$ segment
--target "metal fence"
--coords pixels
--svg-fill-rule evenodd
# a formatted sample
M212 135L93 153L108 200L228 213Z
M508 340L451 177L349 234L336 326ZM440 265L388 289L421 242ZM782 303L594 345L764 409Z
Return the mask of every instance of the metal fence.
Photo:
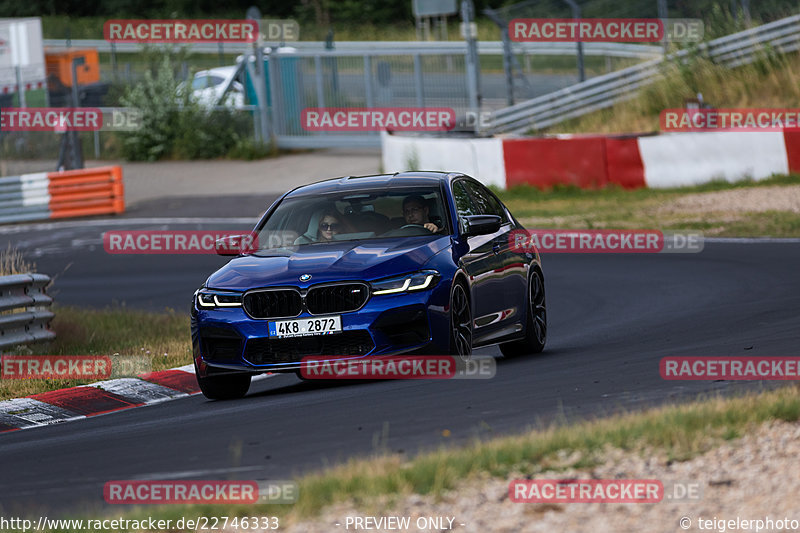
M267 86L267 110L263 115L253 107L238 110L252 118L252 129L255 139L266 133L282 148L315 148L345 146L379 146L378 132L351 133L307 131L301 123L303 109L314 107L448 107L460 118L468 111L492 112L490 133L519 132L551 126L633 97L637 90L658 80L664 52L659 46L615 43L584 43L584 55L612 57L629 65L632 60L641 63L614 71L609 63L604 69L601 60L595 61L594 72L606 72L576 84L578 74L568 71L561 73L530 71L529 61L541 61L540 56L575 56L575 43L514 43L513 51L525 73L525 83L516 96L526 101L508 107L508 79L502 68L502 42L478 42L479 62L478 101L471 105L467 72L469 52L466 42L396 42L336 43L336 48L328 51L321 42L298 42L265 54L267 64ZM800 49L800 18L799 14L699 45L699 50L721 64L735 66L751 61L766 44L781 52ZM228 55L239 52L247 64L254 58L252 46L248 51L240 45L197 44L187 47L191 53ZM142 51L142 45L112 45L105 41L72 41L76 45L87 45L121 54ZM14 155L27 146L24 135L0 143L8 155ZM98 156L107 151L100 133L95 133L88 150ZM681 51L669 57L679 60L689 52ZM48 39L47 45L62 43ZM258 100L252 93L250 102Z
M443 53L464 54L467 45L462 41L342 41L335 44L334 52L348 52L370 50L387 54L404 52L415 53ZM584 53L587 55L645 59L661 55L661 46L644 44L610 43L584 43ZM102 53L124 54L129 53L138 53L155 46L138 43L111 43L102 39L69 40L70 46L96 49ZM574 55L576 51L575 43L547 42L526 42L514 47L519 53L534 55ZM240 54L244 51L241 44L233 43L189 43L182 46L188 53L202 55L221 55ZM287 45L301 52L327 52L326 43L322 41L297 41ZM478 46L478 53L482 55L503 55L503 41L479 41ZM45 46L60 47L66 46L67 41L62 39L44 39ZM170 44L170 50L178 47Z
M6 350L22 345L54 339L56 334L49 329L49 324L55 315L47 309L52 303L52 298L46 294L46 288L51 280L49 276L43 274L33 273L16 275L0 276L0 350Z
M390 53L376 51L336 51L332 53L304 52L297 51L285 54L270 54L269 59L269 89L272 96L272 133L279 146L289 148L332 146L379 145L378 133L311 132L304 129L300 119L304 108L445 107L464 112L468 106L464 55L451 53L425 54L402 51Z
M602 109L610 107L617 103L635 97L637 90L658 81L662 60L656 59L609 74L602 75L563 89L493 112L490 120L491 128L490 133L522 133L535 129L541 129ZM697 52L724 66L734 67L753 62L768 48L780 54L800 50L800 15L795 15L708 42L698 46ZM667 60L679 60L691 54L687 49L667 56Z

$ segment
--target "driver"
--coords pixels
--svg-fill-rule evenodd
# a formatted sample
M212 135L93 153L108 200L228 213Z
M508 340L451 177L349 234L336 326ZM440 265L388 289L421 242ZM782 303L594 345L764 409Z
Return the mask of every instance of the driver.
M442 229L429 220L429 209L423 197L418 195L412 195L405 198L403 202L403 215L407 224L419 225L434 233L439 233Z

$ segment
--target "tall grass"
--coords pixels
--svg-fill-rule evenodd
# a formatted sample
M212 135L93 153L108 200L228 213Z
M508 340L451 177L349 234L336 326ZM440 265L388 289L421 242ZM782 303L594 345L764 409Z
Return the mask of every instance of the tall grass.
M25 260L22 254L9 244L8 248L4 251L0 251L0 276L35 272L36 267L35 263L32 263Z
M780 55L768 50L757 62L731 69L727 68L699 55L694 55L683 61L664 62L658 81L640 91L636 97L611 107L550 128L550 132L587 133L623 133L659 131L659 115L662 110L670 108L684 108L687 99L695 99L700 92L705 103L717 108L749 107L753 108L800 107L800 53Z

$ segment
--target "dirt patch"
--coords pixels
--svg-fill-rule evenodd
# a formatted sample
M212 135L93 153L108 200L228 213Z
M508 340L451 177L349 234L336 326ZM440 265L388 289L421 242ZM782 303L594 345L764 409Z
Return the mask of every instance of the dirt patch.
M731 213L781 211L800 213L800 185L783 186L751 187L703 193L698 193L682 196L661 206L660 211L670 213L707 213L712 212Z

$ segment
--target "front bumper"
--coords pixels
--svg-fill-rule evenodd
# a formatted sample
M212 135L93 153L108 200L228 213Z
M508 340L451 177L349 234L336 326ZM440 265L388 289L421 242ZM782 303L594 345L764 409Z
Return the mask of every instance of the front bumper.
M337 334L279 339L268 335L268 320L250 318L241 307L207 310L194 308L191 321L194 357L198 372L202 375L215 371L284 372L299 370L302 366L302 358L309 356L331 356L339 359L343 356L357 358L405 353L447 354L449 346L449 283L439 283L434 289L423 292L372 296L360 310L341 314L342 332ZM313 316L305 312L296 318Z

